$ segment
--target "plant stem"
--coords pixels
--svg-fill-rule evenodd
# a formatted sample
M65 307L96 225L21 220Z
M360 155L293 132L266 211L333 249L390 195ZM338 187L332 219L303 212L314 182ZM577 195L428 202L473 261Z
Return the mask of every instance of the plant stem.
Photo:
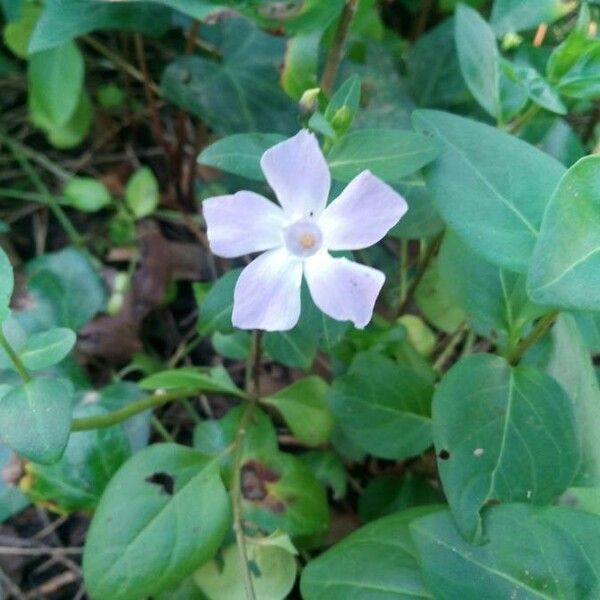
M540 105L532 104L528 109L513 121L510 125L508 129L509 133L514 134L518 133L526 124L534 118L541 109Z
M71 428L72 431L80 431L103 428L115 425L139 413L149 409L158 407L172 401L192 396L194 392L187 390L173 390L173 391L152 395L131 403L123 408L107 414L73 420Z
M547 314L538 320L530 334L521 340L518 346L512 351L507 354L505 358L509 364L516 365L528 350L549 330L556 320L560 313L561 312L557 310Z
M464 322L450 338L447 344L436 360L432 369L438 373L441 373L445 364L448 361L468 330L468 327Z
M427 270L436 254L443 237L443 232L434 238L429 246L425 255L419 266L418 271L412 280L408 289L398 309L398 315L402 315L406 310L412 301L414 295Z
M0 326L0 346L6 353L9 357L15 369L18 373L24 383L31 381L31 377L29 373L5 336Z
M342 12L340 18L328 56L321 81L321 88L324 94L328 96L331 94L335 80L342 58L344 44L348 34L352 20L357 9L358 0L347 0Z
M252 335L251 351L246 370L246 391L250 396L239 424L234 443L233 471L231 492L232 496L233 525L240 558L246 596L246 600L257 600L248 563L248 559L243 522L242 505L242 476L243 446L248 426L254 412L260 388L261 340L261 331L255 330Z
M7 146L17 161L21 166L38 192L45 198L50 209L66 233L72 243L79 247L84 247L83 239L72 223L60 205L34 169L27 158L23 149L22 145L8 135L4 132L0 130L0 141Z

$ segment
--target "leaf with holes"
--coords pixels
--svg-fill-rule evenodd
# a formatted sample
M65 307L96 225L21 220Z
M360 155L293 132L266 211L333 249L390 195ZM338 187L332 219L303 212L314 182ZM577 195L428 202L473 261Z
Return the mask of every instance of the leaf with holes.
M134 455L116 474L103 495L88 532L83 561L84 578L90 595L98 600L136 600L156 593L175 584L192 573L202 564L214 556L231 524L230 500L219 475L218 460L204 456L195 450L174 444L156 444Z
M441 480L451 509L461 533L470 540L481 540L482 530L480 511L486 504L521 501L542 504L551 502L570 485L578 469L581 457L573 404L561 386L550 376L530 367L512 367L502 358L487 354L475 354L460 361L444 376L436 391L432 407L434 440Z

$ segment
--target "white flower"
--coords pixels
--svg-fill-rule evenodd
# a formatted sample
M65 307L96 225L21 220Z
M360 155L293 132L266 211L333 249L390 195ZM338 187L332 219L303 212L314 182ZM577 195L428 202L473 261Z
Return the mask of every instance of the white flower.
M295 136L268 149L261 158L261 166L267 180L279 200L280 207L256 193L245 191L204 200L203 208L211 250L217 255L228 258L264 251L242 271L235 288L232 324L238 328L280 331L292 329L298 321L301 309L301 281L304 274L314 302L323 312L337 320L351 320L357 328L363 328L371 319L376 299L386 278L381 271L341 258L333 258L328 251L363 249L380 241L408 209L405 200L388 185L368 171L364 171L352 180L338 198L326 206L331 184L329 169L314 135L303 129Z

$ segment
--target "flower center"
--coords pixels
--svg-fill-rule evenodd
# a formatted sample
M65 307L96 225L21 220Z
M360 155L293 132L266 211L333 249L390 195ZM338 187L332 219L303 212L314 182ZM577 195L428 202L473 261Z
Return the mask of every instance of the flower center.
M311 256L318 252L322 245L322 234L320 228L312 219L304 218L293 223L284 229L284 238L286 246L289 252L294 255L302 258Z

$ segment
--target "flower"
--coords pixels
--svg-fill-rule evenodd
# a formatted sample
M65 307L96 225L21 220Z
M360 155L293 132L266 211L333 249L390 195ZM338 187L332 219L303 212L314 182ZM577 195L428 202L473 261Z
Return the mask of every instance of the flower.
M337 320L351 320L357 328L364 328L371 319L376 299L385 281L385 275L379 270L342 258L334 258L328 251L356 250L368 247L381 240L408 209L406 201L388 185L368 171L364 171L352 180L338 198L327 205L331 182L328 166L314 134L302 129L297 135L268 149L261 158L261 167L281 206L249 190L204 200L203 207L210 247L214 254L228 259L256 252L263 252L242 271L235 287L232 322L237 328L282 331L292 329L298 321L301 309L301 282L304 274L313 300L320 310Z

